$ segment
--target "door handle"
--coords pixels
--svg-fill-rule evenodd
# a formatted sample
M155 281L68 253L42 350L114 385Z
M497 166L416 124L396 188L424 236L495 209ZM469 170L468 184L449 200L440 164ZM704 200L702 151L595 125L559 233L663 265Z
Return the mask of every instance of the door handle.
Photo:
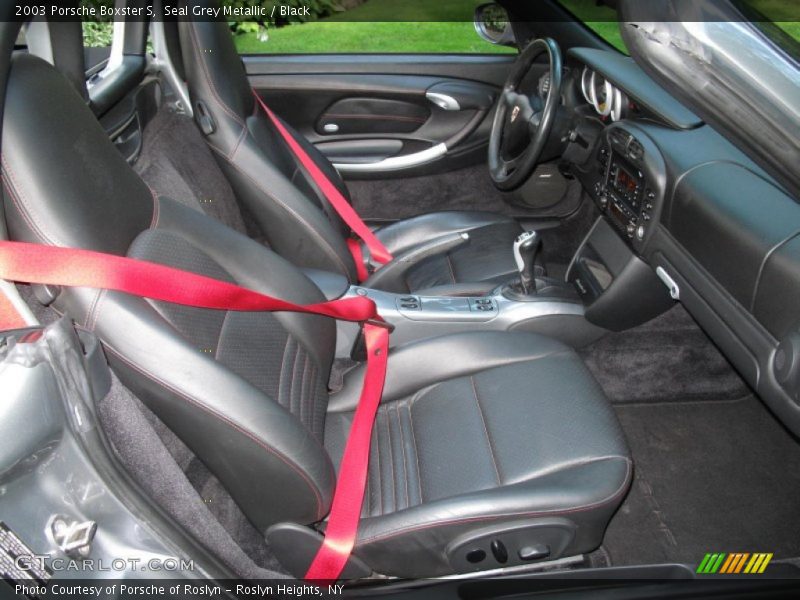
M426 98L434 104L444 110L451 111L460 111L461 107L457 100L450 95L443 93L428 91L426 93Z
M487 85L457 81L442 81L427 88L425 95L428 100L437 106L448 111L471 110L489 110L493 105L495 97L495 90Z

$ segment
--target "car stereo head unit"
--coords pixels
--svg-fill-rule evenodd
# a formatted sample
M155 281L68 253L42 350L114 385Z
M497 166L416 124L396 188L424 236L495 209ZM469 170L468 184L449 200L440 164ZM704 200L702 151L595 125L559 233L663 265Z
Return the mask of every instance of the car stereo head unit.
M654 196L648 186L644 175L640 169L612 149L605 181L606 208L614 225L630 238L638 237L643 239L645 231L645 221L649 220L648 208Z

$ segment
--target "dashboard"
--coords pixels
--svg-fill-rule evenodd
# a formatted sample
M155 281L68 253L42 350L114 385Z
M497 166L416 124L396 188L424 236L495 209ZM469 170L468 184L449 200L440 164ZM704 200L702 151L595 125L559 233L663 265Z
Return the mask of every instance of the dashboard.
M739 148L709 126L652 80L634 61L616 52L590 49L571 49L566 56L577 106L572 139L563 156L571 174L578 179L602 215L603 227L613 231L633 258L626 262L613 253L613 260L625 264L642 263L668 287L718 345L748 383L787 426L800 435L800 203ZM641 287L631 286L626 290L597 289L598 296L612 296L622 311L650 301ZM596 266L603 256L591 255Z

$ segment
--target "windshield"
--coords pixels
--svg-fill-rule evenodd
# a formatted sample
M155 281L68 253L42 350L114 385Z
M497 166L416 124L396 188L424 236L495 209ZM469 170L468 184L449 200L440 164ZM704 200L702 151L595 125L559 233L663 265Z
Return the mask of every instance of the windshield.
M800 61L800 4L795 0L744 0L738 5L744 15L759 28L766 37L796 59Z
M800 66L792 56L771 42L755 23L739 20L722 20L728 14L718 11L720 5L695 3L682 5L691 9L693 18L676 21L638 19L636 2L622 0L623 37L637 61L664 83L669 85L681 99L791 188L798 189L796 165L800 163L800 142L796 133L800 128ZM646 16L651 18L659 16L650 9Z

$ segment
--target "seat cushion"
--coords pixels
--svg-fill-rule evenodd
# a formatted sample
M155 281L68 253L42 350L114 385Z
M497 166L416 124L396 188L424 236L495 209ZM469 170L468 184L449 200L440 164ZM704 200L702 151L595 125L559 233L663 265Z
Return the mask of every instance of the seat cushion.
M469 284L478 293L485 293L495 286L512 278L517 272L512 253L513 242L522 230L518 222L506 216L493 213L473 211L442 211L404 220L379 229L375 234L393 255L397 255L404 251L438 236L461 232L469 233L470 239L468 244L448 253L432 257L414 266L406 276L406 291L427 293L440 295L449 292L446 288L460 289L461 284ZM474 290L466 290L469 295Z
M598 547L609 518L621 501L631 478L631 463L628 450L615 415L599 386L573 350L548 338L525 333L473 332L425 341L391 351L386 389L374 428L367 490L356 553L380 572L400 576L432 576L453 572L444 550L451 541L474 529L516 521L558 516L569 519L578 529L564 556L590 551ZM340 397L334 395L326 423L325 444L337 468L353 416L352 395L358 392L360 371L349 375Z

